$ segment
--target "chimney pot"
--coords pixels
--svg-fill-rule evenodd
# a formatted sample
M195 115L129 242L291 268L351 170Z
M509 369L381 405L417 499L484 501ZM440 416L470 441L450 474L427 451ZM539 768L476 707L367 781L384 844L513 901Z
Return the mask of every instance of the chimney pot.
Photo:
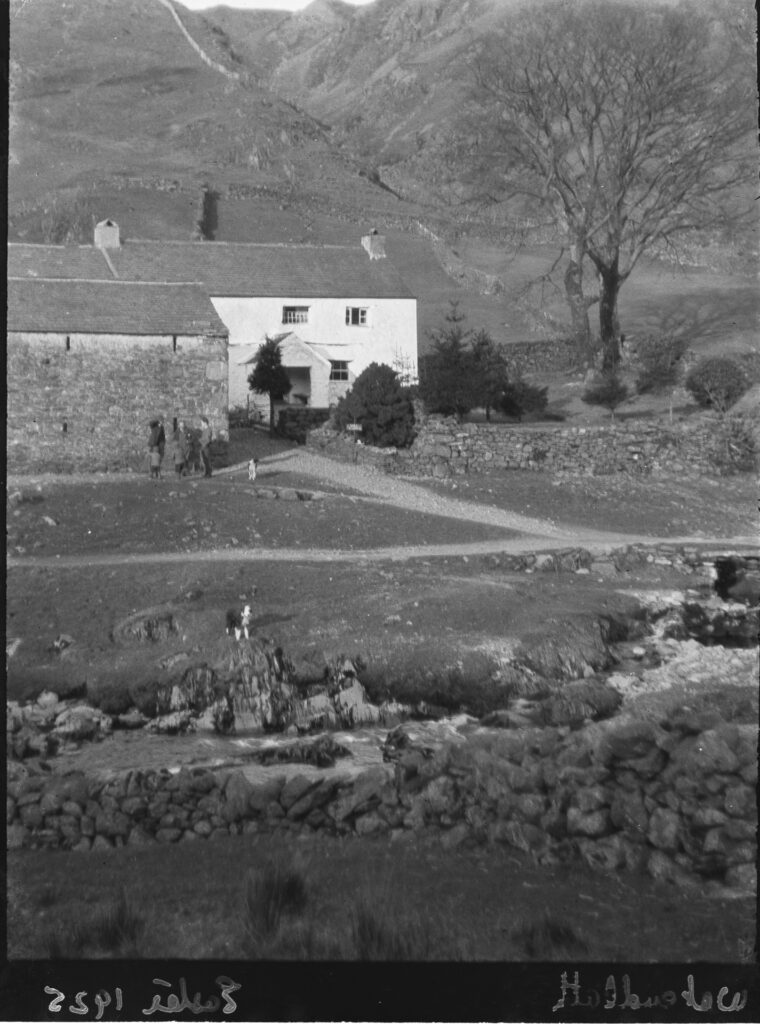
M380 259L386 257L385 248L385 236L378 233L374 228L369 234L362 237L361 242L362 245L369 255L370 259Z

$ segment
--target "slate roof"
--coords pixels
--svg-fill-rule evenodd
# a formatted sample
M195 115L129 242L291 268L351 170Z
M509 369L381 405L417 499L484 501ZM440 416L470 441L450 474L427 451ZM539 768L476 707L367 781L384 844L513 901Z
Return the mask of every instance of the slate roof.
M201 286L193 284L152 284L103 280L76 281L61 279L28 279L8 278L8 306L7 331L144 335L204 335L227 336L228 330L219 318L207 294Z
M388 259L371 260L361 246L333 246L236 243L149 241L126 240L119 249L108 249L108 255L119 279L137 281L203 283L209 295L224 296L375 298L413 298L412 294ZM10 243L8 247L8 274L17 277L105 278L112 275L102 253L91 246L51 246Z

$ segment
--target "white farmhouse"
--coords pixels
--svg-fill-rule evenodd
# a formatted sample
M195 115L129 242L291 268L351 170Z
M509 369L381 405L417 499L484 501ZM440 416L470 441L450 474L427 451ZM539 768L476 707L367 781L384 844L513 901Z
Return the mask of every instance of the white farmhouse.
M229 406L268 409L268 397L251 394L247 381L257 349L267 337L280 339L283 361L292 385L285 402L323 408L333 405L365 368L375 361L399 369L409 380L417 377L417 302L385 255L383 237L374 232L362 238L360 246L120 240L118 225L106 220L96 227L95 245L69 247L9 244L9 276L62 277L88 280L110 278L121 281L201 285L229 333Z

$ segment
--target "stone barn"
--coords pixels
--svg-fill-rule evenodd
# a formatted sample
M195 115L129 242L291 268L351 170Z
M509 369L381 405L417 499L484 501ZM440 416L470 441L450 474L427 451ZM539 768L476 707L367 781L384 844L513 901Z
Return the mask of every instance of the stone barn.
M150 419L161 414L169 434L176 418L197 426L200 415L208 415L215 437L226 440L228 427L228 333L203 288L196 284L146 283L102 278L102 255L91 247L24 246L24 250L45 250L28 258L24 276L8 278L7 353L7 459L9 472L136 470L145 466ZM45 278L45 257L58 269ZM71 279L61 276L69 262Z

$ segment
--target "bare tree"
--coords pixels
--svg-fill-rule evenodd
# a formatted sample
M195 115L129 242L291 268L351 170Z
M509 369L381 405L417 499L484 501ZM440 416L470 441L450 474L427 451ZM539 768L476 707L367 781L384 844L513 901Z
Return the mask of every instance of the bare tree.
M497 203L522 197L553 216L569 254L564 283L576 338L591 356L588 308L598 300L600 336L605 368L612 368L619 359L618 293L644 252L657 247L676 245L679 233L715 228L740 215L738 197L754 181L752 125L754 73L745 48L738 45L735 26L691 9L594 0L571 3L556 1L524 9L478 49L473 92L455 139L456 155L472 198ZM598 280L598 294L586 295L583 278L589 260Z

